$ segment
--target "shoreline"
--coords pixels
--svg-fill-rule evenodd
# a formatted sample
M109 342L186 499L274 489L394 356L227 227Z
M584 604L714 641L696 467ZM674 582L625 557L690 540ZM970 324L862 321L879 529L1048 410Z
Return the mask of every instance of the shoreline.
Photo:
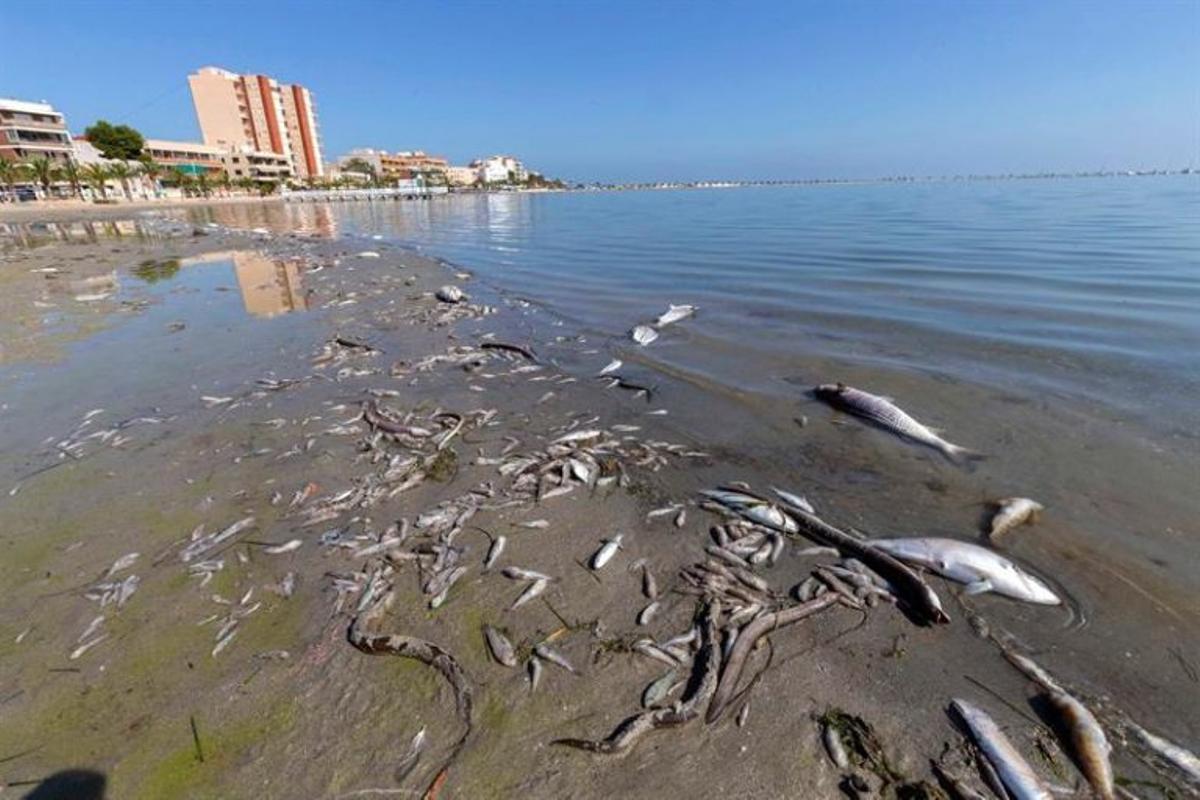
M368 397L431 424L434 405L478 422L476 412L496 409L496 417L459 437L454 476L445 484L433 478L365 510L368 520L350 526L355 550L386 539L388 520L416 517L482 483L502 483L494 465L512 435L519 453L541 452L565 433L595 425L636 443L662 441L709 454L689 460L661 452L667 463L655 471L629 457L630 485L607 493L578 488L558 499L474 512L470 523L510 541L504 563L543 570L558 579L526 613L506 611L521 586L477 568L488 539L463 531L472 566L436 612L403 561L394 563L398 610L390 622L451 649L477 683L480 733L449 773L448 796L554 796L593 792L632 797L677 797L722 791L766 796L832 796L842 775L823 755L814 716L834 707L868 720L908 781L931 780L924 763L956 736L942 714L951 691L978 698L1016 730L1023 752L1033 753L1034 728L966 681L955 665L969 660L971 677L1021 703L1026 684L967 623L985 612L993 626L1030 632L1028 608L992 599L967 600L942 581L934 583L956 621L949 629L915 628L889 607L823 617L771 637L779 651L752 694L745 728L730 719L647 736L622 766L546 744L553 738L606 735L663 669L620 648L642 634L664 637L688 626L695 605L676 576L703 556L715 518L696 506L696 491L734 480L815 490L819 512L871 531L886 530L893 515L915 521L928 509L871 509L866 494L841 497L820 488L821 468L736 449L737 426L705 442L669 390L650 403L623 394L594 392L590 363L607 358L594 344L538 336L519 304L453 273L460 269L380 242L343 236L323 243L291 235L253 236L212 227L191 250L263 249L300 263L312 304L308 321L285 316L266 325L286 324L236 368L209 374L202 363L189 377L203 388L139 396L171 418L161 439L94 451L99 462L72 463L28 479L0 507L6 547L24 546L48 524L44 509L62 486L81 493L62 514L105 507L104 496L136 494L137 483L161 469L156 504L170 512L166 527L129 525L137 509L99 515L106 536L74 550L72 529L54 535L41 561L56 577L9 573L25 599L86 579L130 549L167 551L161 566L137 568L143 586L113 619L119 651L101 645L78 659L81 682L118 710L108 735L160 702L163 718L129 743L80 745L118 785L237 792L255 785L265 796L334 795L379 785L364 776L385 775L422 717L439 753L454 739L446 694L429 675L357 653L343 641L351 610L329 615L335 588L327 574L363 570L338 547L317 544L322 527L304 529L269 498L320 485L301 511L376 473L377 443L362 451L355 443L370 432L348 420ZM207 654L214 642L190 630L213 588L181 587L171 544L200 521L219 529L248 510L263 521L259 539L276 545L299 538L295 555L265 556L261 545L237 545L213 581L229 601L253 589L269 603L221 658ZM26 599L0 616L0 626L21 631L21 616L39 618L29 648L10 648L23 692L14 712L54 741L55 726L41 715L73 695L36 674L49 652L65 653L94 611L78 594L36 607ZM1116 680L1124 665L1088 665L1081 680L1077 640L1054 647L1056 622L1043 621L1051 671L1120 697L1140 720L1186 744L1186 722L1166 719L1172 696L1138 697L1136 681ZM256 752L253 772L272 775L262 786L243 768L226 775L188 762L187 701L181 691L203 698L238 697L270 724L247 731L217 720L245 718L233 704L203 717L217 728L217 754ZM575 677L546 666L547 688L530 693L523 676L490 662L478 628L486 620L527 645L549 635L583 673ZM192 226L176 224L172 234L101 256L101 245L64 244L5 257L0 269L65 263L63 255L93 257L118 271L183 250ZM490 356L473 369L456 349L504 340L533 345L542 367ZM628 567L645 557L670 601L649 627L635 624L644 606L639 574ZM779 564L761 574L782 595L804 580L814 563L790 543ZM276 379L314 373L326 351L336 372L279 392L254 387L255 364L269 354ZM615 530L629 537L613 566L600 573L581 566ZM153 642L172 666L203 658L202 674L186 679L160 676L160 662L139 665ZM136 701L117 701L116 688L140 669L153 685ZM440 304L428 294L451 281L475 296L467 306ZM90 398L79 398L75 408L46 413L63 430L86 413ZM679 526L645 513L666 503L682 503L688 518ZM823 468L831 468L828 438L797 444ZM295 570L297 590L286 598L268 592L284 568ZM151 597L186 624L181 635L144 605ZM327 344L336 333L370 344L375 356ZM37 765L47 771L71 766L53 760L72 750L57 741ZM254 465L311 439L317 444L267 468ZM169 349L225 346L200 332ZM1132 751L1121 749L1122 774L1143 774ZM145 314L170 307L174 294L151 295ZM237 399L205 409L197 396L208 393ZM164 756L177 759L169 775L151 766ZM359 427L352 435L316 433L339 426ZM209 476L200 490L180 489L203 473ZM257 656L279 648L291 655L274 661ZM365 572L351 606L371 587ZM534 517L547 519L547 528L521 528ZM296 751L324 756L296 765ZM920 478L947 480L939 465ZM101 480L106 467L131 475ZM288 692L304 699L303 708L284 701Z

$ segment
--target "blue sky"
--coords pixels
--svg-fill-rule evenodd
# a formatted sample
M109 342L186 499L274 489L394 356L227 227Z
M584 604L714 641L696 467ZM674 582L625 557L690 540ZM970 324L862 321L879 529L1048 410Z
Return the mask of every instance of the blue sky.
M357 146L428 150L460 162L494 152L512 152L548 174L583 180L874 176L1200 165L1200 2L729 2L354 2L328 3L110 2L0 3L0 96L48 100L65 112L75 133L97 118L130 123L154 138L199 138L185 75L209 63L304 84L315 93L327 158Z

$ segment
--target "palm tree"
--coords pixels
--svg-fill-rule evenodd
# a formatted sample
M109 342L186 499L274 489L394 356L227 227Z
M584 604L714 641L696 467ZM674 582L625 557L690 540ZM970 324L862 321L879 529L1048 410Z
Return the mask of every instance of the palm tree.
M101 200L107 200L107 182L110 176L109 168L105 165L100 163L95 163L86 165L83 170L84 178L93 190L94 195L98 194Z
M215 182L225 196L229 196L232 184L231 176L223 170L216 175Z
M209 178L206 171L200 171L196 177L196 185L199 192L203 197L208 197L211 191Z
M79 165L73 160L68 160L61 168L61 176L70 183L72 194L82 200L84 199L82 188L82 174Z
M167 169L161 164L148 157L143 159L140 170L142 177L149 180L155 196L160 197L160 188L159 179Z
M15 200L15 184L24 178L27 170L26 165L17 162L7 161L0 157L0 180L7 188L7 193L10 198Z
M131 200L128 180L136 174L127 162L120 160L115 160L108 169L111 176L119 181L126 200Z
M239 178L236 180L236 184L242 189L248 193L254 190L257 184L256 180L248 176Z
M42 187L44 199L50 199L50 189L57 177L58 170L55 162L48 157L40 156L27 162L36 180Z

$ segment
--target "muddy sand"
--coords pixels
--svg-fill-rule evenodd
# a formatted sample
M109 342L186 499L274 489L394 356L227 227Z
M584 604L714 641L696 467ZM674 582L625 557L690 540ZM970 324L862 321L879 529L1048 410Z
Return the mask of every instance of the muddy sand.
M815 569L844 560L801 535L783 536L704 506L698 492L740 480L762 494L775 485L809 497L824 521L871 535L907 512L823 491L823 473L839 455L814 444L814 423L787 431L808 456L786 468L754 458L672 415L672 390L608 389L593 376L612 356L598 344L560 333L536 306L492 292L465 272L376 241L265 234L149 218L132 225L96 222L75 238L11 237L0 259L0 656L0 783L5 797L214 798L448 797L953 797L931 763L987 793L949 701L963 697L988 712L1046 783L1079 797L1093 796L1034 684L1006 661L1002 649L1030 655L1098 718L1112 746L1119 793L1145 798L1194 796L1198 789L1136 736L1133 721L1193 751L1198 738L1194 605L1158 612L1164 635L1182 643L1174 673L1138 669L1136 652L1097 652L1060 634L1080 624L1078 607L1029 605L925 575L952 621L919 625L920 614L849 586L848 596L757 641L722 715L708 723L711 691L725 692L731 631L837 584L808 581ZM645 691L657 681L659 717L681 723L648 732L619 754L593 753L555 740L602 740L641 708ZM493 626L513 645L512 667L497 663L483 628ZM939 481L969 482L970 471L932 460ZM848 754L835 766L821 737L829 726ZM442 302L434 293L449 283L467 294L459 303ZM1037 527L1010 531L1002 549L1036 536ZM598 550L619 535L609 561L595 569ZM987 508L955 509L982 523ZM515 609L514 602L533 585L541 592ZM749 541L741 567L727 557ZM686 644L658 646L699 628Z

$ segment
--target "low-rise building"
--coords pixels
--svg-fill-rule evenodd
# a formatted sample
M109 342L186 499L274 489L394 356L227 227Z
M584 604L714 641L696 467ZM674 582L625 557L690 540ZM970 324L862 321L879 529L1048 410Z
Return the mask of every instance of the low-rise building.
M169 169L176 169L192 175L220 173L224 168L223 158L229 149L220 146L189 142L152 139L146 139L142 153L151 159Z
M372 169L376 177L389 181L400 179L409 179L421 176L425 177L436 176L446 177L449 166L447 159L427 154L423 151L400 151L395 153L369 148L359 148L350 151L339 160L341 170L362 171L354 169L358 161Z
M446 173L447 180L450 186L473 186L479 179L479 172L478 168L470 166L447 166Z
M64 116L47 103L0 98L0 159L17 162L22 162L41 157L64 162L73 160L73 147Z
M528 172L522 163L514 157L503 155L495 155L472 162L471 166L477 169L481 180L485 183L524 183L528 177Z
M223 170L235 181L248 178L260 182L283 182L293 175L291 160L286 156L272 152L247 150L243 151L230 151L221 155Z

